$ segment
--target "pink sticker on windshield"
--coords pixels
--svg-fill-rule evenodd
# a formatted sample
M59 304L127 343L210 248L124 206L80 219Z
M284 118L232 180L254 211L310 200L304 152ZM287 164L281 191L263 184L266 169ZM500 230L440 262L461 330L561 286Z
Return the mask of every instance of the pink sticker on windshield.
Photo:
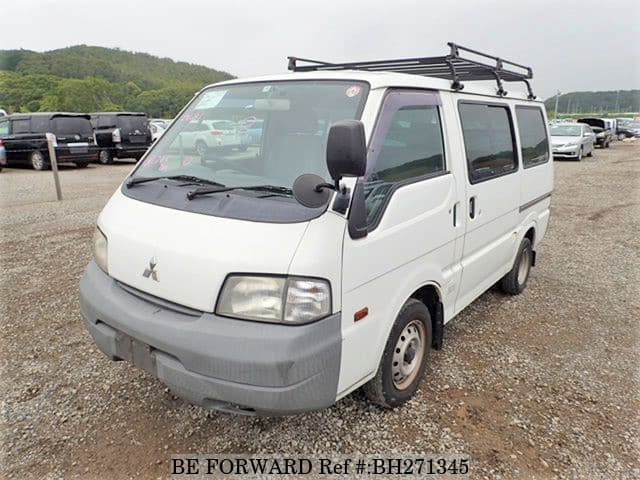
M361 90L361 87L356 85L355 85L348 87L345 93L347 97L351 98L356 96L360 94Z

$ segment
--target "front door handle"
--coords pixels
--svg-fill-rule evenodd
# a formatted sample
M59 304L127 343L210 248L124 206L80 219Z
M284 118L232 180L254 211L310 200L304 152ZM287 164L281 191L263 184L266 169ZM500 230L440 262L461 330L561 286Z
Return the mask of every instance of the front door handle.
M473 196L469 198L469 215L472 220L476 217L476 198L477 197Z

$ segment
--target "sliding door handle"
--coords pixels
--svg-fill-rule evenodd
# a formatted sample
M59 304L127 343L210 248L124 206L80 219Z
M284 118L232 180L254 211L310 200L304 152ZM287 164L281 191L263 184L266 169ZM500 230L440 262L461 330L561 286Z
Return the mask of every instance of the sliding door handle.
M469 198L469 215L472 220L476 217L476 198L477 197L473 196Z

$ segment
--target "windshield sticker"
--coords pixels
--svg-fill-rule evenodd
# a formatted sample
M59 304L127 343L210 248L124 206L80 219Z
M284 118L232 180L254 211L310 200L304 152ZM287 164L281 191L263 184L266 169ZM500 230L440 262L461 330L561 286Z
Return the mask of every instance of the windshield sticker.
M180 117L179 121L184 122L197 122L203 119L204 118L204 114L199 112L195 112L193 113L186 113L182 116Z
M216 107L220 102L227 92L227 90L214 90L205 92L195 108L196 110L203 109L208 109Z
M348 87L345 93L347 97L351 98L357 96L361 93L361 87L356 85L355 85Z
M262 88L262 92L266 92L265 93L270 91L271 89L271 85L267 85Z

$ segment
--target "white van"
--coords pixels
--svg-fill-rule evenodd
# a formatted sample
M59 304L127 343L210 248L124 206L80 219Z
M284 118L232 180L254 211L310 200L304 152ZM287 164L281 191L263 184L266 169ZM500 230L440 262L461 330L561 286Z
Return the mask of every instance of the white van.
M553 175L544 103L535 100L528 83L532 70L487 56L496 64L461 57L462 47L451 44L451 53L442 57L339 64L290 58L290 74L222 82L200 91L137 165L100 214L94 240L94 257L81 280L81 309L87 327L100 349L114 360L126 360L152 373L184 399L206 407L243 414L285 414L327 407L362 385L373 402L390 408L403 404L416 392L426 367L430 348L441 348L444 325L496 282L509 294L518 294L525 288L537 247L548 226ZM200 151L181 142L183 130L213 119L227 121L241 128L253 128L250 144L242 148L212 147ZM528 93L505 92L502 81L525 81ZM497 85L473 86L473 80L497 79Z

